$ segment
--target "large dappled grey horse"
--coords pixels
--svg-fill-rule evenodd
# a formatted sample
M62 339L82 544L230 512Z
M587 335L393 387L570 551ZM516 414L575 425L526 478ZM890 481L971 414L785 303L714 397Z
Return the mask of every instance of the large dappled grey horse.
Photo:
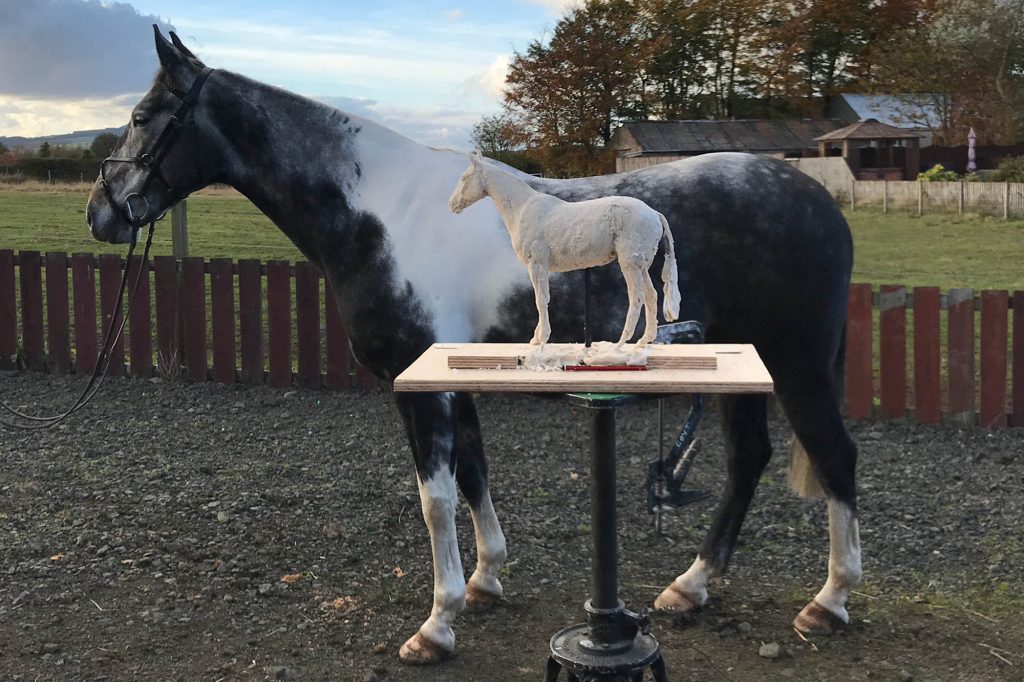
M128 242L133 231L124 202L131 193L136 223L165 211L176 200L215 181L235 187L265 213L323 273L334 291L355 357L378 376L393 379L433 342L524 341L535 323L531 286L492 202L482 202L455 216L446 202L466 163L463 154L424 147L367 120L224 70L210 71L171 33L171 43L156 31L160 68L152 88L138 103L114 156L135 161L108 164L90 197L87 214L93 236L108 242ZM677 245L679 286L683 294L681 318L702 321L709 342L754 344L774 378L777 395L796 437L791 452L791 482L804 495L823 490L828 500L830 552L826 584L794 621L801 632L826 632L848 620L845 604L861 573L855 490L856 452L840 414L846 302L852 258L851 232L832 199L819 184L779 160L743 154L711 154L624 174L564 180L523 177L534 188L570 201L620 194L640 199L668 218ZM434 598L431 615L400 649L402 660L414 663L438 662L454 651L453 621L466 604L484 608L503 597L498 575L506 556L505 540L491 502L477 414L470 394L395 394L415 461L423 512L433 550ZM656 598L661 609L696 610L707 600L707 581L725 570L759 478L771 454L764 395L722 396L720 404L727 451L728 482L706 539L693 563ZM628 299L617 272L607 266L594 271L594 307L607 313L593 324L595 339L617 338L616 321L622 319ZM554 275L551 341L574 341L582 322L570 277ZM458 487L469 503L476 532L477 566L466 583L454 529ZM184 99L192 102L179 134L159 156L159 179L140 191L153 162L146 158Z

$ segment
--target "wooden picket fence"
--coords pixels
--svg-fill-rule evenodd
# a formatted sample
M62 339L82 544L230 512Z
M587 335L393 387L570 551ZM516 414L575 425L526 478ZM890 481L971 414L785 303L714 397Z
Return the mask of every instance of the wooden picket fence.
M379 386L379 381L354 361L333 297L316 268L305 262L156 257L142 281L126 326L127 336L113 349L109 374L143 377L184 375L187 380L335 389ZM970 289L952 289L944 295L935 287L882 286L876 293L869 284L853 284L849 294L846 369L846 411L851 420L912 418L921 423L936 424L946 420L989 427L1024 426L1024 313L1024 292L984 291L976 298ZM102 336L112 314L125 261L120 256L0 250L0 369L87 374L93 370ZM141 260L136 256L129 265L133 281Z

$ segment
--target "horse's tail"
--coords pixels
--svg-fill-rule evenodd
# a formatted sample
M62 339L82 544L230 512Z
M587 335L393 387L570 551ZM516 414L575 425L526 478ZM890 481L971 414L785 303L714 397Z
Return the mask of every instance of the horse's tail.
M659 213L659 217L663 230L662 243L664 254L664 263L662 273L664 292L663 310L666 321L670 322L678 319L680 306L680 294L678 284L678 270L675 258L674 243L668 222L665 216Z

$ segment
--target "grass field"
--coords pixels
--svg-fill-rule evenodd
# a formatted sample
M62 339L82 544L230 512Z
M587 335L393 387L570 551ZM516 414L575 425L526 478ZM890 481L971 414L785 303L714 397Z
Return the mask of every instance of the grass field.
M878 284L904 284L908 286L969 287L976 289L1024 289L1024 221L972 215L930 214L920 217L905 213L883 214L872 209L846 213L855 237L854 281ZM27 187L0 186L0 248L47 251L124 253L124 247L106 245L92 240L85 225L85 207L89 187L81 185L50 187L39 184ZM189 198L190 254L194 256L293 260L301 257L296 248L245 198L230 190L206 190ZM167 255L171 250L169 222L159 224L153 252Z

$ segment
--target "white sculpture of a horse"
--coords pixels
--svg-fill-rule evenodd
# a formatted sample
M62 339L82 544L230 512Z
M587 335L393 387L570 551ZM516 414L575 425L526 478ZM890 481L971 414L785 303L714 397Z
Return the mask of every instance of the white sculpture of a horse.
M509 233L517 259L527 266L534 291L539 320L531 344L545 344L550 337L548 306L550 299L549 272L563 272L604 265L617 259L627 286L629 305L623 330L616 346L621 346L634 335L642 305L645 310L645 330L637 345L644 346L655 338L657 327L657 292L648 272L661 242L665 244L662 278L664 287L663 313L667 321L678 319L680 302L673 238L666 217L633 197L613 196L571 203L533 189L522 180L493 166L482 163L478 152L469 155L470 165L461 177L449 201L449 208L457 214L488 195L494 201Z

